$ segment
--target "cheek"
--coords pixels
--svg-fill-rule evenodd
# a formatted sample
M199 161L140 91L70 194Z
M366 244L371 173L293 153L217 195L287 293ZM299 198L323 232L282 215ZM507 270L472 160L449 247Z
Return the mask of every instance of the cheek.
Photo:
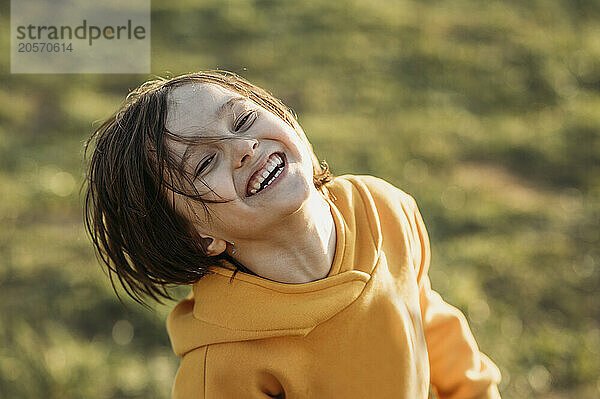
M301 156L302 165L304 170L309 171L312 175L313 169L313 160L311 151L303 139L296 133L294 133L295 136L294 141L296 144L299 152Z
M291 149L296 151L303 161L309 157L310 153L306 145L302 139L295 131L288 127L282 134L282 141L285 141Z
M228 191L224 190L223 183L221 179L216 178L206 179L198 180L195 183L195 187L198 192L203 199L210 200L218 200L220 196L226 196Z
M227 174L224 168L219 167L218 170L213 171L205 178L201 180L196 180L195 185L196 189L203 199L224 201L222 200L234 199L238 196L231 176ZM214 204L206 204L210 206Z

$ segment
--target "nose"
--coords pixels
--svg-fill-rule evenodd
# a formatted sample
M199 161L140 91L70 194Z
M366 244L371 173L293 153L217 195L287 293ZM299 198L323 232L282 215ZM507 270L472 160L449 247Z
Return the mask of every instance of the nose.
M236 150L236 158L234 158L239 160L235 166L238 168L243 166L248 160L250 158L254 155L254 152L258 145L258 139L251 139L245 138L236 140L235 146Z

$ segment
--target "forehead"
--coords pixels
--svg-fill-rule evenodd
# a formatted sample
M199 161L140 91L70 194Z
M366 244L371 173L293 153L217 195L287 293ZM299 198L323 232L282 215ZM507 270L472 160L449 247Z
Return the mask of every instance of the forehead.
M175 88L169 93L168 100L168 108L166 124L166 128L171 132L182 135L190 135L197 131L198 128L206 128L216 121L218 117L217 112L220 106L229 100L236 97L240 97L241 95L216 84L206 83L189 83Z

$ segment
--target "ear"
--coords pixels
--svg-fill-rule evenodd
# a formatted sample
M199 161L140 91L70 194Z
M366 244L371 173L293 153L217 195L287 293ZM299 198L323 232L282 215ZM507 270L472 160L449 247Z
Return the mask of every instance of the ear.
M209 256L215 256L220 254L224 252L226 248L226 241L224 240L211 237L207 236L201 236L201 243L206 252Z

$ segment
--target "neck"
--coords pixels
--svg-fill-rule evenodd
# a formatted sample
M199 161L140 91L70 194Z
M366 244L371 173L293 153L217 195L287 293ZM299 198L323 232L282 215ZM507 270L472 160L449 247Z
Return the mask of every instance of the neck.
M283 283L303 283L318 280L326 277L330 271L334 257L337 237L330 205L320 192L313 189L309 198L298 211L286 217L267 239L248 242L236 242L235 246L237 250L233 257L251 271L262 277Z

